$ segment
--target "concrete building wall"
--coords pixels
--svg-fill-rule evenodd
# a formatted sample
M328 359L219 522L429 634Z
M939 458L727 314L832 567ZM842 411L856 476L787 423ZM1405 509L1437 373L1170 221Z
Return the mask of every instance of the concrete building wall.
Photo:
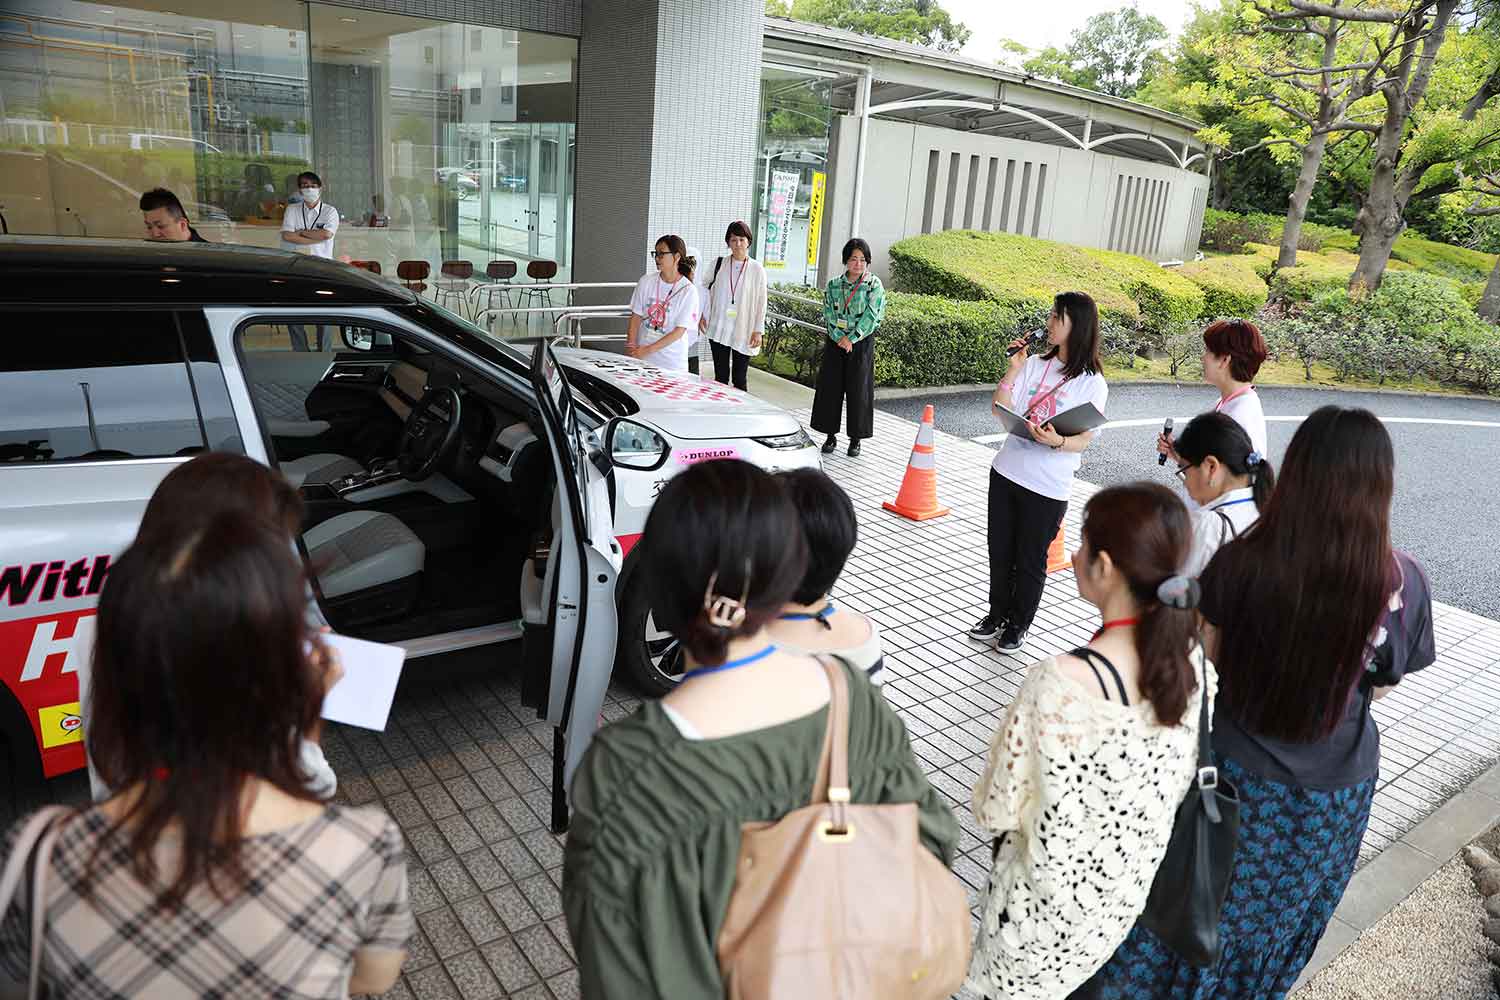
M1189 258L1196 249L1209 178L1191 171L1090 151L879 119L870 119L859 232L851 233L858 120L851 115L836 122L837 161L833 173L828 247L837 249L853 234L869 240L875 257L874 271L889 280L889 245L905 237L953 229L1006 232L1131 253L1158 261ZM831 253L824 279L839 267L836 253Z
M676 232L706 260L723 250L723 232L730 220L750 219L757 155L763 22L762 6L737 0L584 0L580 56L575 275L582 282L635 280L650 267L648 253L656 237ZM581 301L620 301L619 293L582 296Z

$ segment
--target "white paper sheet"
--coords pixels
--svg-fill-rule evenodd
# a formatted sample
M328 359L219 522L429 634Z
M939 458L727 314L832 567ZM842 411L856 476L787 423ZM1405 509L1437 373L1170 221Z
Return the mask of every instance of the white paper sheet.
M325 697L322 713L324 719L379 731L385 730L407 650L399 646L376 643L331 633L320 636L322 641L338 654L345 674Z

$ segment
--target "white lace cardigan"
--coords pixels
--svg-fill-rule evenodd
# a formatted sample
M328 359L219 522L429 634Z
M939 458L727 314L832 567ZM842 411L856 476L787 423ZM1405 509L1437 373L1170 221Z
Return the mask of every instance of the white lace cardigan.
M1148 701L1125 706L1082 689L1049 659L1033 664L992 739L987 765L973 795L973 812L980 826L992 836L1006 835L982 897L980 926L968 978L969 988L994 999L1065 998L1104 964L1127 935L1143 908L1172 829L1176 811L1196 773L1199 708L1196 687L1178 726L1161 726ZM1216 674L1208 664L1210 699L1216 691ZM1195 672L1202 677L1202 657L1194 653Z

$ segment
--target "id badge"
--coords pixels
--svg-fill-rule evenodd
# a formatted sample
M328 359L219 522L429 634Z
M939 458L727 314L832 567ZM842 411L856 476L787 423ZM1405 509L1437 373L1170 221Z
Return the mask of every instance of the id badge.
M836 327L841 330L848 330L848 323L847 319L841 319L836 320Z
M731 320L737 317L737 307L731 306L726 309L725 316Z

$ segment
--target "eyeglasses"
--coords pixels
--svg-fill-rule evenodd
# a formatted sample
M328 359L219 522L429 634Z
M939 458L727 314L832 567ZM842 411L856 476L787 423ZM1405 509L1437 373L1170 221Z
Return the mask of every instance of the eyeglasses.
M652 256L658 259L664 256L671 256L675 251L653 251Z
M1179 479L1185 482L1185 478L1186 474L1190 469L1195 468L1197 463L1180 465L1176 471L1175 474Z

